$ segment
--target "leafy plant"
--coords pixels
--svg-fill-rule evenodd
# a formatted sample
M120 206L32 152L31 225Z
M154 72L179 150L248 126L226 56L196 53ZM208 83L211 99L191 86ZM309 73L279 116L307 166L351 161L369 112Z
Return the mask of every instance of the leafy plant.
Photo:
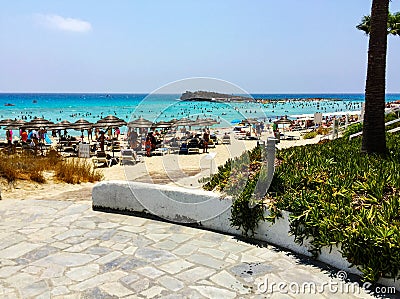
M310 131L312 132L307 132L307 133L303 135L303 139L310 139L314 138L319 134L315 131Z

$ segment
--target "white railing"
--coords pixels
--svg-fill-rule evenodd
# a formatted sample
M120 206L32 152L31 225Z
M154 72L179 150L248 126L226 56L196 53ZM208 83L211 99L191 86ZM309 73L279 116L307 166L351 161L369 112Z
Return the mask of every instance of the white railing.
M400 122L400 118L398 119L396 119L385 123L385 127L386 126L399 122ZM361 131L359 132L358 132L349 136L349 140L351 140L351 139L359 136L362 135L362 131ZM392 133L396 132L400 130L400 127L395 128L390 130L387 131L391 133Z

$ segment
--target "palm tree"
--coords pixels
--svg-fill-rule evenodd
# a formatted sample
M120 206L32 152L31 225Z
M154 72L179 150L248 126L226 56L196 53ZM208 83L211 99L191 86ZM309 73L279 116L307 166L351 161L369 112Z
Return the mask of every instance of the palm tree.
M371 11L369 40L368 61L365 95L365 110L363 126L363 134L361 151L367 153L373 153L386 154L386 141L384 121L385 95L386 58L387 46L387 38L389 7L389 0L372 0L372 6Z
M400 37L400 12L397 12L393 14L389 12L388 16L387 29L387 33L391 35L399 35ZM370 31L370 21L371 17L368 15L362 18L361 23L356 26L356 28L360 30L365 32L365 34L369 35Z

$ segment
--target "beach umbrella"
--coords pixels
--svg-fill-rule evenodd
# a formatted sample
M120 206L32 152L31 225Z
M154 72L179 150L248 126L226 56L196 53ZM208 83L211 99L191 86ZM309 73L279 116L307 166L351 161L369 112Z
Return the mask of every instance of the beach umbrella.
M123 120L115 116L111 115L99 120L95 125L97 127L107 128L108 131L109 129L126 125L126 122ZM113 149L112 151L113 157L114 159L114 149L113 144L114 146L114 141L112 137L111 141Z
M279 120L275 121L276 124L283 124L281 125L290 124L288 125L292 124L292 121L286 118L287 117L282 118L284 117L280 118Z
M155 123L151 126L154 128L168 128L172 126L174 124L171 122L162 121Z
M246 119L242 122L250 124L255 124L259 123L259 120L258 120L254 118L250 118Z
M174 126L190 126L195 125L195 122L187 118L183 118L174 123Z
M126 125L126 122L123 120L115 116L111 115L108 116L97 121L96 126L101 127L108 127L106 128L114 127L118 127Z
M26 121L22 120L15 120L13 121L7 125L6 129L18 129L22 127L25 127Z
M15 123L15 118L14 120L10 119L4 119L0 121L0 125L3 126L7 126L13 124L14 121Z
M47 127L54 124L54 123L45 119L41 118L35 118L29 122L26 123L25 126L28 127L34 128Z
M50 126L49 129L54 130L60 130L68 128L70 128L73 124L66 120L64 120L60 122Z
M150 120L145 119L142 117L139 118L128 123L128 127L133 128L148 128L152 127L153 123L154 122L148 121Z
M90 129L93 125L94 124L84 119L79 119L79 120L70 125L70 127L76 130L79 130Z

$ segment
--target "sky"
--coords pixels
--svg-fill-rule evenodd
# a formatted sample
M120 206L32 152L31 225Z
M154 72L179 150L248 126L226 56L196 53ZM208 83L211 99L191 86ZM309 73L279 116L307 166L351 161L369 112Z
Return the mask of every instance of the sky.
M229 81L250 93L364 93L367 62L368 36L355 28L364 15L370 14L371 0L256 0L252 1L226 0L117 0L113 1L97 0L34 0L2 1L0 16L0 92L117 92L147 93L173 81L194 77L209 77ZM387 92L400 92L400 37L388 37ZM389 9L394 12L400 11L400 1L392 1Z

